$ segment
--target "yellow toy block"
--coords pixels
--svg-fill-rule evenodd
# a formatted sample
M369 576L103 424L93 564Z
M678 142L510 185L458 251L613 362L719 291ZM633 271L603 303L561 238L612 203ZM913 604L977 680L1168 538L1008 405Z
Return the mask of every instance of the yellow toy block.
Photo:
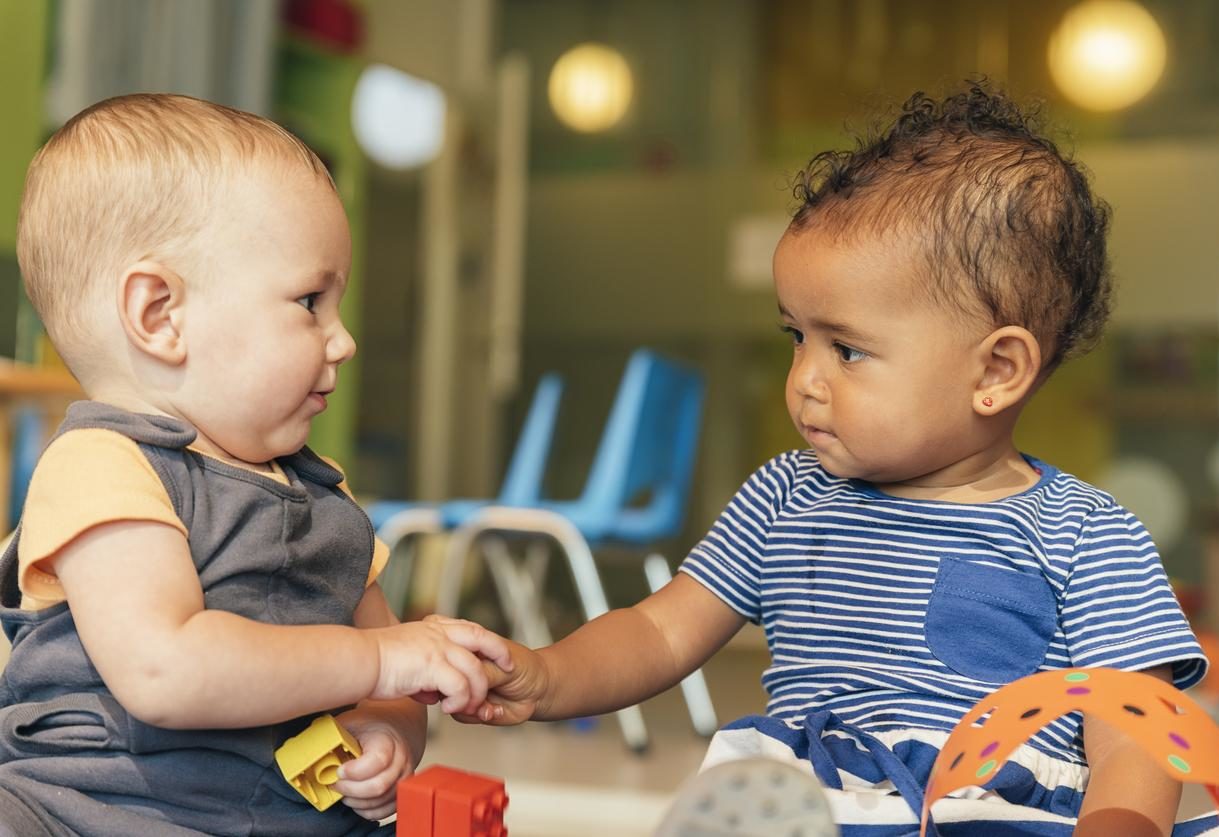
M324 811L342 797L330 787L338 780L338 769L341 764L361 755L361 750L356 740L329 715L323 715L318 717L302 732L286 741L276 752L276 760L286 780L319 811Z

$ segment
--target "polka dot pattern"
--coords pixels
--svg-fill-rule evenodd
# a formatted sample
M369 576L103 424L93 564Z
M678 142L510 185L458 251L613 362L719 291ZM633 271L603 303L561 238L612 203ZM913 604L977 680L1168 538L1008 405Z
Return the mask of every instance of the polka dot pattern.
M1100 717L1122 730L1159 762L1173 779L1203 783L1219 804L1219 727L1193 700L1160 679L1144 674L1103 668L1044 671L999 688L965 715L940 750L925 797L922 835L932 806L941 797L964 787L984 784L1022 744L1049 722L1077 710Z

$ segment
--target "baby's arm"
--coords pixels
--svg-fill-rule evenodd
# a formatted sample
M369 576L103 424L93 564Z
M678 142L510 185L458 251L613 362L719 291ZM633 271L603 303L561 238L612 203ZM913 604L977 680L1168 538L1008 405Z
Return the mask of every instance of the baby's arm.
M395 699L415 694L442 693L444 711L468 711L483 701L487 680L476 653L510 667L505 641L470 622L443 625L419 623L367 629L329 625L285 626L261 623L221 610L205 609L203 594L185 537L173 527L159 523L124 521L93 527L69 543L51 559L84 646L107 686L130 713L147 723L169 728L236 728L272 723L373 697Z
M514 668L504 681L494 686L488 705L480 708L478 720L495 724L515 724L529 719L552 720L609 712L631 705L665 691L701 665L743 626L745 619L696 581L681 572L668 585L632 607L611 611L588 623L555 644L536 651L512 644Z
M366 700L338 717L339 723L357 738L363 755L339 767L339 780L333 789L344 796L343 802L368 820L380 820L392 814L396 808L396 790L398 781L414 771L424 751L427 729L426 706L415 700L407 698L398 700ZM386 627L399 624L379 586L375 584L369 587L355 613L355 625L360 628Z
M1084 746L1090 769L1090 777L1075 833L1079 837L1108 837L1118 834L1128 837L1160 837L1171 834L1181 795L1181 785L1164 772L1149 754L1116 727L1098 717L1084 716ZM1161 666L1144 672L1172 683L1171 666Z

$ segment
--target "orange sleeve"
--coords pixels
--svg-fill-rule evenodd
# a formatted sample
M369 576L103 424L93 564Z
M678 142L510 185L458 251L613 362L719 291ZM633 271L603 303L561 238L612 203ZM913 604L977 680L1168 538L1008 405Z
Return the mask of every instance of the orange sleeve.
M371 586L377 579L389 561L389 550L387 545L374 534L374 545L372 561L366 583L366 587ZM354 501L354 497L346 481L345 472L333 459L325 456L319 456L323 461L343 474L344 478L339 487L344 493Z
M30 483L21 523L18 576L25 609L41 609L65 600L62 589L50 566L50 559L74 539L95 526L118 521L144 521L165 523L187 536L187 530L175 512L164 485L136 443L120 433L102 429L71 430L53 441L40 458Z

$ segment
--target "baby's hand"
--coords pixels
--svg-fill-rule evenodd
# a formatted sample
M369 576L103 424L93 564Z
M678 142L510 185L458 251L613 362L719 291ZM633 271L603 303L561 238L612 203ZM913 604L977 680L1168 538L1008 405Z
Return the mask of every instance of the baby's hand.
M398 782L413 772L417 759L400 730L387 720L355 709L340 715L336 720L360 742L362 756L340 765L339 779L332 788L343 796L343 802L367 820L381 820L393 814L396 809L396 795Z
M445 713L471 712L484 702L488 685L482 662L487 659L503 670L511 670L512 662L504 639L472 622L444 617L429 616L425 620L372 630L380 655L380 674L371 699L394 699L409 695L427 703L438 702Z
M475 711L455 714L453 718L464 723L478 723L496 725L515 725L533 718L550 699L549 675L543 658L536 652L516 643L508 642L513 666L507 669L484 662L484 671L489 687L487 698Z

